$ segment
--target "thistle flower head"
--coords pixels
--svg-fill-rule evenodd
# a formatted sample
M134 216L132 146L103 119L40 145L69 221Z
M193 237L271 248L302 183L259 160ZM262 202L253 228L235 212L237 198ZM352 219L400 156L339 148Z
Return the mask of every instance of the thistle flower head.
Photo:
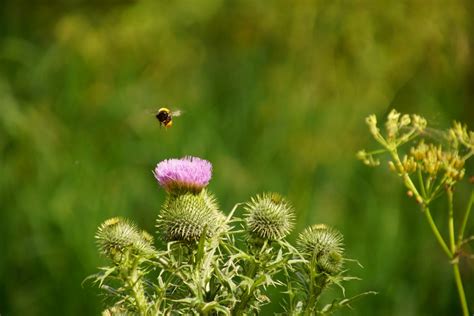
M212 165L209 161L194 157L186 157L179 159L171 159L165 160L157 164L157 165L153 172L158 182L166 191L171 192L189 191L196 193L200 192L203 188L207 186L212 176Z
M165 240L170 241L197 241L205 231L208 237L213 236L221 230L225 230L226 228L224 215L220 212L214 197L205 189L196 194L189 192L177 195L169 195L162 208L157 220L157 227L163 234Z
M151 256L155 251L153 245L153 237L144 231L140 231L134 224L127 220L119 217L115 217L107 220L99 226L96 235L97 242L100 252L104 255L117 262L122 260L127 252L130 254L144 256Z
M294 212L292 206L282 197L278 194L274 193L267 193L251 198L251 201L246 203L245 210L247 211L245 219L248 233L253 237L266 240L278 240L283 238L289 234L294 224Z
M299 235L297 243L299 249L307 259L312 262L316 262L317 268L321 271L333 275L341 271L343 259L343 237L341 233L335 229L334 229L323 224L317 224L319 225L314 225L307 228Z

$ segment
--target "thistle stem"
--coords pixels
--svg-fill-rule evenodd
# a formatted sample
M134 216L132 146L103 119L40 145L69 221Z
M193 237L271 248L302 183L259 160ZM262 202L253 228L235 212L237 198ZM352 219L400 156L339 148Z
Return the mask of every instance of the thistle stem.
M245 292L244 292L240 301L237 305L234 311L235 315L243 315L246 306L250 300L252 296L255 289L254 285L253 283L249 290ZM246 274L246 276L250 278L250 279L254 279L258 269L258 264L254 261L250 263L249 268Z
M143 285L140 279L138 267L134 266L130 274L129 281L128 279L128 284L132 293L132 295L135 301L136 306L138 310L139 315L146 315L147 303L144 290Z
M304 315L314 315L316 305L324 287L326 286L327 278L323 275L318 275L314 268L311 268L310 279L311 277L310 285L308 302L306 304Z

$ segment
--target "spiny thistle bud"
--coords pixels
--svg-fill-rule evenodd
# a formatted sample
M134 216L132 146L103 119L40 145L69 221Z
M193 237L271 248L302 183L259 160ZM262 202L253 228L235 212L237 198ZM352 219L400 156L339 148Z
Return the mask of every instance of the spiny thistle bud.
M140 231L134 224L127 220L119 217L115 217L107 220L99 226L96 236L97 242L100 252L114 261L118 262L125 258L124 254L128 253L129 254L143 256L151 256L154 254L155 250L152 244L153 242L153 237L144 231Z
M209 238L221 230L227 229L224 223L225 217L219 210L215 198L204 189L197 194L189 192L177 195L169 195L163 205L160 213L158 217L156 226L164 235L164 239L171 241L198 241L205 229Z
M245 209L247 210L246 216L247 232L253 237L265 240L278 240L283 238L289 234L294 224L294 212L292 206L282 197L276 193L265 193L252 198L251 201L246 203Z
M299 235L297 243L299 249L308 260L317 264L317 268L321 271L333 275L341 271L343 260L343 237L341 233L335 229L322 224L318 224L307 228Z
M153 172L158 182L167 192L172 193L188 192L198 193L205 187L208 185L212 175L212 164L208 161L195 157L185 157L180 159L171 159L165 160L157 164L156 168Z

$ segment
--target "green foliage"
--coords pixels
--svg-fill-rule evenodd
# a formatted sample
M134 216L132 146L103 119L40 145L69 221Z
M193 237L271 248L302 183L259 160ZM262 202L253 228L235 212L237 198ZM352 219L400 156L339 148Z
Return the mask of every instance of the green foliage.
M348 256L359 258L366 268L357 273L381 294L377 298L358 302L354 315L459 315L460 311L450 265L425 263L443 260L418 212L399 212L412 207L405 190L389 179L388 171L368 169L353 159L352 152L369 146L365 125L360 123L369 112L385 117L390 107L426 115L432 126L447 126L453 119L465 121L473 129L474 108L472 104L474 11L471 0L435 1L339 1L271 2L206 0L198 1L47 1L3 0L0 11L0 281L0 314L5 315L97 315L102 302L93 288L77 286L105 260L91 247L97 224L113 216L131 217L142 228L154 232L154 219L165 196L151 184L150 172L159 159L188 154L204 156L213 161L219 174L212 187L224 211L230 209L234 203L263 190L280 191L293 202L296 212L294 233L287 237L290 242L310 223L329 223L344 232ZM171 129L161 130L152 112L162 106L184 110ZM474 293L474 274L464 256L463 275L466 293ZM466 205L471 197L467 186L458 186L456 204ZM281 296L262 308L262 315L276 312ZM348 283L348 292L359 293L367 287L364 282ZM445 214L433 204L433 219L442 221ZM466 237L473 234L472 220L466 224ZM325 295L329 301L336 293L329 291Z
M431 141L427 143L425 131L427 131L427 120L417 115L402 115L393 109L388 115L385 125L385 133L378 129L376 115L370 115L366 121L372 135L383 149L367 153L364 149L356 155L368 165L378 165L379 161L373 157L386 152L390 157L388 164L391 170L401 178L408 192L408 196L415 198L425 216L435 238L453 267L453 271L463 315L469 316L469 309L459 267L461 256L472 257L465 248L465 244L472 240L472 236L465 239L465 229L471 212L474 190L471 189L471 198L465 210L457 210L455 214L462 213L462 220L455 227L454 220L454 192L466 173L465 165L474 154L474 132L468 131L467 127L455 121L453 127L445 131L435 131ZM430 208L440 197L446 197L446 207L448 234L446 239L440 231L437 224L432 217ZM408 151L402 146L410 142L415 144Z
M341 286L341 282L354 279L345 275L341 270L343 257L341 233L322 225L310 227L300 235L301 253L283 239L289 233L293 210L284 198L274 193L259 195L246 204L245 224L253 223L258 218L259 232L274 232L277 225L283 224L276 234L259 234L257 242L246 234L255 234L255 229L244 231L234 229L234 225L243 221L232 217L240 204L236 205L228 217L219 216L214 198L204 189L198 194L189 191L169 192L158 219L158 229L168 240L166 250L155 251L149 243L146 252L142 246L146 241L134 226L121 218L111 218L100 226L96 235L100 252L112 259L113 266L100 268L101 272L90 277L109 296L110 306L103 311L104 315L120 315L124 313L133 313L141 315L167 315L172 313L187 315L257 315L263 306L272 301L266 292L268 287L284 287L291 298L283 307L285 311L293 315L301 314L312 315L316 313L329 314L347 305L352 299L342 298L320 308L319 298L324 290L334 284ZM247 248L240 249L235 241L240 237L247 239ZM266 216L271 220L260 220ZM279 216L284 219L275 220ZM196 238L197 231L201 234Z

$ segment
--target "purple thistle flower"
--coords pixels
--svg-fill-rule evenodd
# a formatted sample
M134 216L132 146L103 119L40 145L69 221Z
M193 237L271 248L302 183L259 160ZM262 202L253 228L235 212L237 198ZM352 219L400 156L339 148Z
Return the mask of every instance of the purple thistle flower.
M194 157L188 157L190 156L179 159L169 159L162 161L158 164L153 172L158 182L163 188L169 192L182 190L186 191L199 192L206 186L207 186L211 178L212 172L212 165L209 161Z

